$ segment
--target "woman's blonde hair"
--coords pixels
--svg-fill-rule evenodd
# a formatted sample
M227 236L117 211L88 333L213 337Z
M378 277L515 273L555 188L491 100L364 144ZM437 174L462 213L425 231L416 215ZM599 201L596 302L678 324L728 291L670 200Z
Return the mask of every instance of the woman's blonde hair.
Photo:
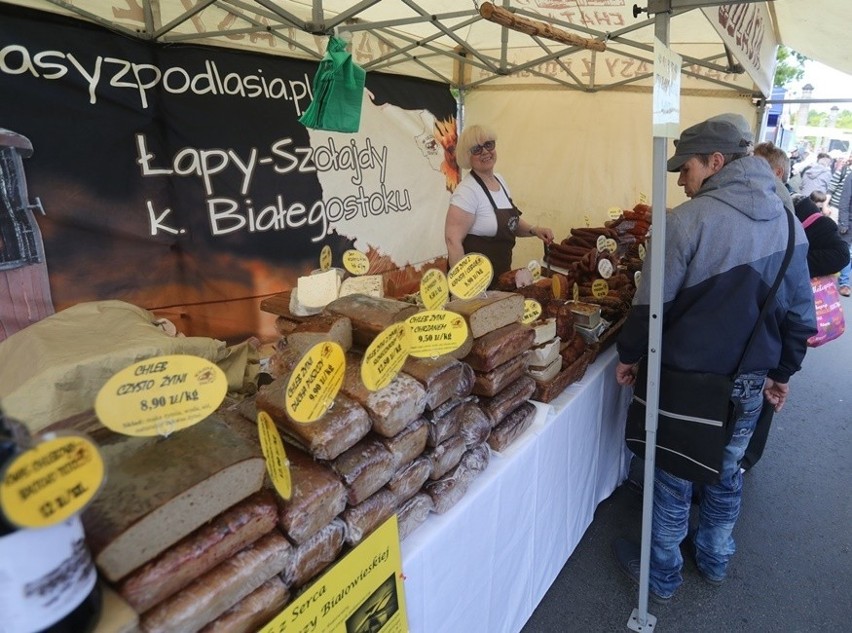
M464 169L470 169L470 149L476 145L480 145L489 140L496 141L497 139L496 135L492 129L488 127L480 125L472 125L464 128L458 140L456 147L456 160L459 166Z

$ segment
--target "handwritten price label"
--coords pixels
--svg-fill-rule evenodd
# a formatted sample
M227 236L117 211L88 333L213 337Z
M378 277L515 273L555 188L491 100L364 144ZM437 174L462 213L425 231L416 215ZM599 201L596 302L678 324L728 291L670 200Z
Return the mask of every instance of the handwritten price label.
M527 324L531 323L536 320L541 316L542 310L541 304L537 301L529 299L524 300L524 311L522 319L522 323Z
M542 271L540 263L537 260L533 260L528 263L527 268L532 274L533 281L537 281L541 279L542 275Z
M406 319L407 336L409 343L409 355L421 358L432 358L457 350L468 338L468 329L465 320L459 315L453 312L442 310L422 311Z
M268 474L278 494L285 500L289 500L292 495L292 481L289 466L284 446L277 428L269 414L264 411L259 411L257 415L258 434L263 455L265 459Z
M356 276L366 274L370 268L369 260L365 254L359 251L353 249L349 249L343 253L343 266L347 271Z
M396 377L405 361L409 351L409 341L405 322L392 325L381 332L373 341L367 349L364 355L361 366L361 380L370 391L376 391L385 387Z
M612 238L606 239L605 249L611 253L615 253L617 249L618 245L616 240Z
M592 293L593 297L597 298L601 298L607 295L609 291L609 285L605 280L601 279L596 279L592 284Z
M604 235L599 235L596 241L596 247L598 252L602 252L606 250L607 244L607 237Z
M345 367L345 352L339 344L332 342L321 342L312 347L299 362L289 378L285 396L285 407L290 418L299 423L311 423L321 418L332 404L343 382Z
M321 249L319 261L320 270L325 271L329 270L331 266L332 260L332 254L330 246L326 245Z
M206 359L188 355L167 355L140 361L118 372L100 389L95 402L95 410L98 417L105 426L118 433L134 436L167 436L171 433L190 427L209 416L222 403L227 391L227 378L220 368Z
M490 284L493 277L493 267L489 259L480 253L471 253L460 260L450 271L448 277L449 290L455 296L461 299L468 299L476 297L486 290Z
M610 279L614 271L614 267L611 261L607 259L602 259L598 264L598 271L601 276L605 279Z
M449 298L449 289L446 276L441 270L435 269L431 269L425 273L421 279L420 290L421 299L427 310L437 310L443 308Z
M97 493L104 479L105 469L103 459L96 445L83 436L62 435L43 442L17 456L8 466L0 482L0 510L11 523L20 527L35 528L45 527L62 522L81 511Z
M618 220L622 215L622 208L615 206L608 208L607 213L608 217L612 220Z

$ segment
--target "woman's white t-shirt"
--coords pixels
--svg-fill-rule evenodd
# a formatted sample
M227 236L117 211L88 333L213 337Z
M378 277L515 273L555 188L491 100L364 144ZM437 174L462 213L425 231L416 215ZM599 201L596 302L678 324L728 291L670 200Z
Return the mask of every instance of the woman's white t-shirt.
M457 186L450 199L450 204L456 206L466 212L475 215L474 223L468 233L474 235L489 237L495 236L497 232L497 222L493 207L481 185L475 180L471 173L468 173ZM512 208L512 204L508 196L509 190L501 176L495 173L494 175L502 185L500 191L489 191L498 209Z

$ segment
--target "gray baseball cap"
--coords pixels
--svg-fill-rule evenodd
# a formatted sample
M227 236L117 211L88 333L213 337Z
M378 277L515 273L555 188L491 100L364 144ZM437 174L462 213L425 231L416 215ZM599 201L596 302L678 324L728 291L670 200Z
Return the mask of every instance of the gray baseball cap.
M690 157L696 154L710 154L717 152L724 154L747 153L753 144L754 136L745 118L739 114L725 113L708 119L684 130L679 139L675 141L676 152L667 162L667 171L676 173Z

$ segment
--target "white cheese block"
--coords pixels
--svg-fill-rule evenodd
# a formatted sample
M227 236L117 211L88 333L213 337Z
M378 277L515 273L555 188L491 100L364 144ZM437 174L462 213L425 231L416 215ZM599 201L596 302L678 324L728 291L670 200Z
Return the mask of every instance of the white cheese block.
M320 274L299 277L297 285L298 303L309 309L322 308L338 298L340 287L340 279L336 271L331 269Z
M553 317L550 318L538 320L530 324L536 334L533 342L534 347L549 341L556 336L556 319Z
M362 276L351 277L344 279L340 287L339 294L340 297L347 296L353 294L363 294L377 298L384 298L383 285L383 280L381 275L366 275Z
M527 369L529 375L535 379L542 382L547 382L553 379L558 374L561 369L561 356L558 356L556 360L544 367L530 365Z
M557 337L544 344L534 347L529 350L527 360L529 365L543 367L552 363L555 358L559 357L560 347L561 340Z
M290 294L289 309L290 313L295 316L310 316L318 314L322 311L322 307L316 308L307 308L300 303L298 297L298 288L293 288Z

